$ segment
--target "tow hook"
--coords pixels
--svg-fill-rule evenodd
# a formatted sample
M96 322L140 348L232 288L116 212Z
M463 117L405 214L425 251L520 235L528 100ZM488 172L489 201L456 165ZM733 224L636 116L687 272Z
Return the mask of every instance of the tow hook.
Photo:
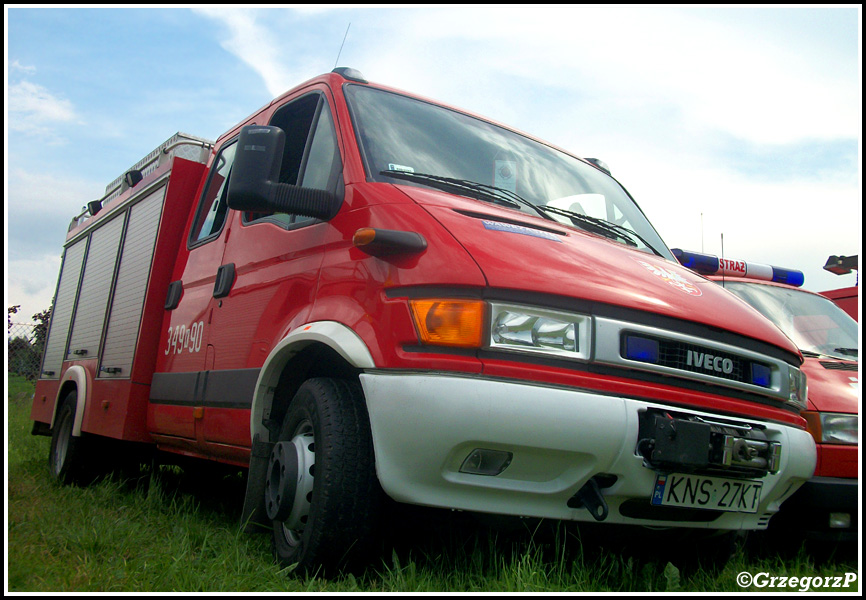
M567 506L571 508L586 508L592 517L597 521L603 521L607 518L609 511L608 506L600 491L600 488L595 478L591 478L582 486L578 492L567 501Z

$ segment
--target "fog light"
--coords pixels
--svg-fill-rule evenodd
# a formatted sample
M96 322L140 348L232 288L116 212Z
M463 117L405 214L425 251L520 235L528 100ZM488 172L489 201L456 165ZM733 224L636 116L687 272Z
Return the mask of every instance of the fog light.
M829 518L829 527L833 529L846 529L851 527L851 517L849 513L830 513Z
M465 473L490 476L496 476L505 470L512 460L513 454L509 452L487 449L474 449L467 457L460 468L460 472Z

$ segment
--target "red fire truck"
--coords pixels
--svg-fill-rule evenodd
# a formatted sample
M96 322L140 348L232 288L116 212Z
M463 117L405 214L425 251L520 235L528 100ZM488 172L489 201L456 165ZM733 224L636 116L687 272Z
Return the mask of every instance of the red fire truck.
M681 263L709 277L743 300L773 322L796 343L804 357L802 369L808 377L808 408L803 414L817 445L818 459L814 476L787 501L770 528L780 532L803 534L804 538L825 541L856 541L858 532L858 431L859 427L858 332L857 322L832 301L819 294L799 289L805 281L802 272L737 260L720 259L712 255L672 249Z
M43 364L32 411L34 433L52 436L50 463L60 481L74 479L106 456L92 451L107 441L144 444L165 455L204 458L248 469L243 520L270 528L278 560L303 567L334 563L371 536L384 493L397 502L495 514L726 532L764 528L779 507L815 470L815 447L800 411L806 406L800 351L777 328L723 290L679 265L624 187L597 166L520 132L433 101L368 82L355 70L341 68L289 90L212 143L179 133L109 186L106 196L77 217L68 234Z

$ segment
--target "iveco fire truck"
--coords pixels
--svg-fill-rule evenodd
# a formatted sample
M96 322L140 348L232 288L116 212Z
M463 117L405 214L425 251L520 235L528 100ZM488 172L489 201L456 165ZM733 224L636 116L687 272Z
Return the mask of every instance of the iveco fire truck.
M781 503L814 473L816 448L802 416L806 387L798 348L770 322L716 285L680 265L626 190L599 166L521 132L438 102L369 82L356 70L340 68L288 91L213 142L178 133L119 178L75 220L67 236L44 359L32 410L34 433L52 436L50 462L55 476L65 482L100 464L106 454L92 451L106 441L145 445L164 455L203 458L247 469L244 522L269 527L278 560L304 568L337 563L372 536L384 494L397 502L504 515L728 532L764 528Z
M800 289L804 282L803 272L739 260L721 259L713 255L674 249L672 251L680 262L721 285L771 320L799 347L804 357L802 369L808 377L808 409L802 413L816 442L818 459L814 476L795 493L772 522L771 528L790 537L823 541L850 541L858 539L858 503L859 355L857 322L831 300L819 294Z

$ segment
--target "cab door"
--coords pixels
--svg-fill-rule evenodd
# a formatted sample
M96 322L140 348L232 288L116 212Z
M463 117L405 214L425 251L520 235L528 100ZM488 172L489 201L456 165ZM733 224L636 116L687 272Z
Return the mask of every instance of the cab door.
M315 298L319 272L323 259L323 243L330 224L313 218L283 213L232 212L232 229L222 261L235 267L235 280L230 292L214 305L209 339L214 351L213 370L209 375L208 389L219 392L206 407L202 424L203 438L210 452L220 452L227 458L234 458L234 449L250 447L250 412L254 387L260 370L270 351L289 329L305 322L310 313ZM321 87L305 92L275 109L268 124L282 128L286 135L279 182L315 189L328 190L341 198L343 188L342 165L329 91Z
M187 239L188 256L178 278L171 283L166 303L166 315L156 369L151 388L148 416L148 429L161 444L192 451L197 445L197 424L203 415L202 397L207 381L207 372L212 366L213 355L207 341L212 321L212 308L215 296L230 283L223 259L227 239L230 234L227 201L228 180L236 148L236 139L225 143L215 157Z

